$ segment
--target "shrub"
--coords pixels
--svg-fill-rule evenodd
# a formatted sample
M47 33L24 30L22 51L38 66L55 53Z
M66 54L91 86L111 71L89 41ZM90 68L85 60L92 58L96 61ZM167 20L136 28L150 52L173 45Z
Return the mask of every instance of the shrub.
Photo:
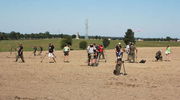
M85 50L87 46L87 42L85 41L81 41L79 44L79 48L84 50L84 48Z
M109 45L111 43L109 42L111 41L106 38L103 39L103 44L106 49Z

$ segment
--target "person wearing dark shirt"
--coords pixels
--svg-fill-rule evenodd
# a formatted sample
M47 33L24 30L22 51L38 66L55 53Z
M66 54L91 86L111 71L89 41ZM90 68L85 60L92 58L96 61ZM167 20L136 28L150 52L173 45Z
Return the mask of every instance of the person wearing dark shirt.
M37 55L41 55L43 50L43 47L41 46L39 46L39 54Z
M20 57L22 61L22 62L26 62L24 61L23 52L23 48L22 44L19 44L19 47L17 49L18 53L16 57L16 63Z
M33 48L33 52L34 56L36 56L37 48L35 45Z
M156 61L160 61L158 60L162 61L162 57L163 59L162 54L161 50L160 50L158 51L157 51L155 56L156 60Z
M48 49L48 53L49 51L48 56L48 57L53 59L54 62L52 63L56 62L54 52L54 47L55 49L54 44L53 46L50 42Z

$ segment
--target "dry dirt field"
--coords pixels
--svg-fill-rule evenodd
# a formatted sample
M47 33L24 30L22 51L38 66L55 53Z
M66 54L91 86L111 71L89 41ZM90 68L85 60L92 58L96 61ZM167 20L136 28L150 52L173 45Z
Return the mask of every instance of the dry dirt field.
M98 67L88 67L86 63L86 51L70 51L70 63L63 63L63 55L62 51L56 51L57 63L48 63L48 57L40 64L41 59L40 56L33 57L32 52L24 52L25 59L26 63L14 62L15 58L7 52L1 52L0 55L0 100L179 100L180 98L180 47L172 47L172 53L170 62L165 61L161 62L154 62L154 56L156 51L163 48L152 48L138 48L139 51L138 56L138 60L144 59L148 61L145 64L135 63L134 64L125 62L126 70L128 74L127 76L116 76L112 74L115 66L115 57L114 50L106 50L107 58L107 63L101 61ZM126 54L123 58L126 59Z

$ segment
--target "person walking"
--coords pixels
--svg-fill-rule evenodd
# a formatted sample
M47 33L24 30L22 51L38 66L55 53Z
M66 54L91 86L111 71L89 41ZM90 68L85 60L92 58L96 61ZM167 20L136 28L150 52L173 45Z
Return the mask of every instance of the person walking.
M54 54L54 47L55 49L54 44L53 46L50 42L48 49L48 56L50 60L52 58L54 62L53 63L57 62L56 61L55 58L56 56ZM50 61L50 63L51 63L51 62Z
M67 62L68 64L69 60L69 56L70 48L68 45L65 45L64 49L63 47L64 57L64 62Z
M43 47L41 46L39 46L39 54L37 55L42 55L43 49Z
M33 48L33 52L34 56L36 56L37 48L37 46L34 46Z
M165 53L166 57L167 60L165 61L170 61L171 51L171 49L169 45L166 47Z
M23 45L21 44L20 43L17 49L17 54L15 63L16 62L17 62L20 57L23 63L26 61L24 61L23 50Z

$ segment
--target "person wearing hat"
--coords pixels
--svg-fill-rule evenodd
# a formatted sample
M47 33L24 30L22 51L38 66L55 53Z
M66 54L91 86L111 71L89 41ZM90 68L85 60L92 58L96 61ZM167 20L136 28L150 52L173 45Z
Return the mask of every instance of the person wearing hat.
M122 47L120 42L116 45L115 49L116 57L120 56Z

